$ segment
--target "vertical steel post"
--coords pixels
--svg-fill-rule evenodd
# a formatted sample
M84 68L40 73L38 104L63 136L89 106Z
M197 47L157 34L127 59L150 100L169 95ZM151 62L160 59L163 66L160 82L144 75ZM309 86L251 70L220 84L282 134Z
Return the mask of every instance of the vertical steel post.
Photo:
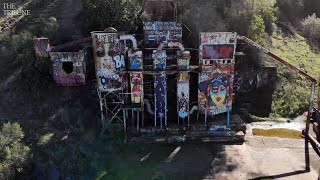
M230 108L228 106L227 115L227 126L229 129L230 125Z
M309 139L308 137L310 124L310 120L313 108L314 95L315 89L315 82L313 81L311 85L311 89L309 105L308 115L307 118L305 132L305 159L306 171L310 172L310 164L309 147Z
M140 111L137 111L137 131L138 133L140 128L139 127L140 120L140 116L139 118Z
M126 135L127 130L126 117L124 115L124 131ZM123 110L123 113L125 113L125 110Z

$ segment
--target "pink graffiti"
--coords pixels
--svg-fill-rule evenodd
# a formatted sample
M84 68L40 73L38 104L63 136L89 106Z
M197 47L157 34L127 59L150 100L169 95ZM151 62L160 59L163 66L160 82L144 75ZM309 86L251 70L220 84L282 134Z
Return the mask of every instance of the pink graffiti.
M83 74L71 74L67 75L55 75L54 78L55 82L59 85L66 86L72 86L85 85L85 75Z

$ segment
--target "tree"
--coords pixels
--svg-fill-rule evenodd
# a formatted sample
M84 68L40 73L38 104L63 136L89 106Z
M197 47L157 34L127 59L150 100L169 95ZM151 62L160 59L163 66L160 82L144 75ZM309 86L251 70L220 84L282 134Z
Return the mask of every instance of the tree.
M0 179L6 179L10 177L14 177L15 173L15 169L19 171L23 169L22 168L28 157L28 156L30 149L29 147L24 145L21 141L24 137L24 133L22 129L18 123L14 123L12 124L9 122L4 124L0 132Z
M311 44L316 46L319 47L320 47L320 42L319 44L320 38L320 18L317 17L315 13L310 16L309 16L302 21L304 37L305 36Z
M138 0L94 0L96 1L88 0L82 0L83 8L83 18L84 22L86 31L92 31L103 30L106 28L111 26L115 28L120 31L134 32L138 29L137 22L140 22L140 18L142 9Z
M264 21L262 17L263 16L257 15L259 16L253 16L249 24L249 28L248 33L249 38L250 38L260 44L263 44L264 42L264 38L265 28Z
M243 7L239 6L238 12L233 14L230 18L231 20L229 25L232 30L236 31L240 34L247 36L251 38L259 43L263 44L264 42L265 33L271 34L273 30L272 27L273 24L277 19L275 15L276 8L273 7L273 3L267 0L261 0L257 1L251 0L247 0L243 3Z

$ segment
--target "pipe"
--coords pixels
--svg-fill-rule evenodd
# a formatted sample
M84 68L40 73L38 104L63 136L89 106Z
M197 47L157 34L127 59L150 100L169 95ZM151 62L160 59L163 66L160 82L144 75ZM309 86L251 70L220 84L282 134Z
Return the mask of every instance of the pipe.
M194 105L190 111L189 113L190 115L194 113L194 111L197 111L198 110L198 106L196 105Z
M316 147L320 149L320 144L312 135L308 134L308 138L312 141L312 143L316 145Z
M154 115L154 111L152 111L151 105L149 100L148 99L144 99L144 103L145 103L147 107L147 111L152 115Z
M120 40L131 40L133 46L133 50L137 50L138 48L137 47L137 43L136 38L132 35L120 35Z
M162 43L159 45L157 50L161 50L165 47L173 48L178 47L182 52L186 50L185 49L182 43L178 42L170 42L168 43Z

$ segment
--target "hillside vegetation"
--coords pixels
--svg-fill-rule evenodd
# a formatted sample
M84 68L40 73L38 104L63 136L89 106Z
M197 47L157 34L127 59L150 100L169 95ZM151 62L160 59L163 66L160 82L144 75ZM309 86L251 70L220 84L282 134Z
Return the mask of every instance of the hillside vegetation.
M64 179L128 179L136 177L144 177L146 171L155 179L166 179L165 172L159 171L160 167L151 160L141 166L137 160L154 149L160 159L165 157L166 152L172 151L174 147L161 148L146 146L124 145L117 131L106 138L97 138L100 129L99 120L99 107L95 90L94 81L89 81L87 85L82 87L59 87L55 85L49 72L50 61L46 59L36 59L32 40L34 36L41 37L48 37L53 45L64 43L76 39L89 36L91 30L102 30L110 25L121 31L134 34L142 34L142 21L152 20L167 21L172 20L172 15L166 11L172 10L173 6L165 6L163 1L156 4L144 4L145 1L131 0L27 0L20 3L29 2L27 8L31 10L31 15L24 17L16 23L11 24L5 32L0 32L0 128L0 179L13 179L19 176L42 179L48 179L49 175L57 175ZM318 79L320 72L320 55L317 45L309 42L319 35L314 31L312 23L318 23L320 12L319 0L182 0L178 0L178 20L184 24L188 29L185 47L197 47L199 31L235 31L242 35L247 36L265 46L269 47L277 54ZM309 84L303 78L287 68L257 53L244 59L251 67L258 67L260 62L265 60L277 66L278 76L277 86L273 94L272 116L293 117L307 109L309 97ZM288 35L286 31L280 31L274 23L282 21L288 23L293 30L305 30L301 35ZM316 14L307 29L302 28L304 18L315 13ZM6 17L0 17L0 26L7 23ZM2 139L13 139L15 140L8 143ZM196 159L189 155L191 163Z
M279 116L286 116L293 117L297 116L297 114L307 110L310 96L310 90L311 82L292 71L287 68L277 64L278 68L278 81L273 97L272 109L273 113L272 115ZM320 53L311 46L310 46L305 38L297 34L293 36L286 36L281 33L274 33L271 38L272 42L271 50L276 54L297 67L306 72L314 78L319 79L320 71ZM316 98L316 102L318 98Z

